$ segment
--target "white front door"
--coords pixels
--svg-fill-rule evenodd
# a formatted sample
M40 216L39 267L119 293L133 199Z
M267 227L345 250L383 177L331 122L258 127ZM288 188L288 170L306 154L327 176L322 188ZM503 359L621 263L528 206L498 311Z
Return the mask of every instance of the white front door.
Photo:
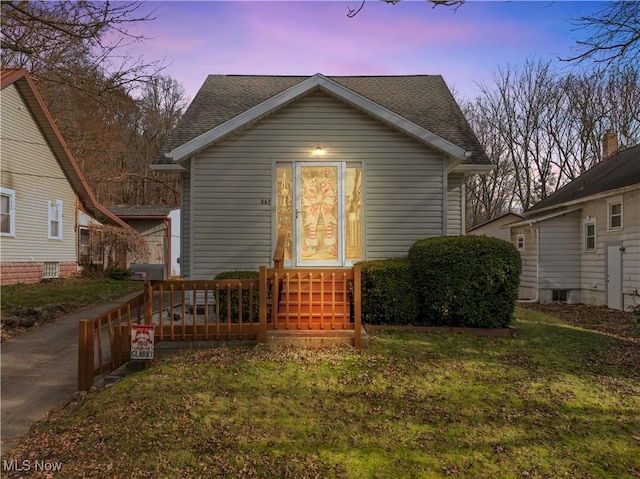
M297 163L295 172L296 184L295 194L296 260L297 266L342 266L344 262L344 163L315 162L313 163Z
M285 265L298 267L339 266L346 266L363 259L362 208L362 169L360 163L332 162L308 162L276 163L276 205L275 232L283 230L289 231L291 240L287 243L285 250Z
M612 309L623 310L622 299L622 253L620 245L607 245L606 250L606 260L607 294L607 306Z

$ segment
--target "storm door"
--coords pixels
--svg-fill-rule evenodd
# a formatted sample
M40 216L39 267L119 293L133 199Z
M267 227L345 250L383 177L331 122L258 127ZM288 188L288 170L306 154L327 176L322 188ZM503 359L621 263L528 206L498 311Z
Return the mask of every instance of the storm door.
M276 231L284 229L291 231L291 238L285 249L285 264L298 267L333 266L345 266L362 259L362 232L361 165L342 162L299 162L295 163L279 163L276 168L277 185L276 202Z

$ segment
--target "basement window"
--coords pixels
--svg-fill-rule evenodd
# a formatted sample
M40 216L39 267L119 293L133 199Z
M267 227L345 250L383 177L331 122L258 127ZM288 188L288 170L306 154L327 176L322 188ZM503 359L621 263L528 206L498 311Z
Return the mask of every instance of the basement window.
M568 291L566 290L552 290L552 301L555 302L562 302L566 303L568 299Z
M59 262L44 262L43 273L43 279L51 279L59 277Z

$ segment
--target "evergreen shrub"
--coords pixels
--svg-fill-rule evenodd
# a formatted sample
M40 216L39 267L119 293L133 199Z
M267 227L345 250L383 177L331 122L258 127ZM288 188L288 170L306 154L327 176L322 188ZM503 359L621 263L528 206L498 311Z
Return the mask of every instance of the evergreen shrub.
M214 279L218 280L231 279L246 280L259 279L259 271L225 271L216 275ZM220 322L228 322L227 290L221 290L219 296L220 307L219 305ZM242 312L243 322L250 322L252 318L249 316L250 298L250 292L247 290L243 290L242 296ZM233 290L230 295L231 299L231 321L237 324L239 315L238 306L238 290ZM253 294L253 321L257 321L259 313L259 288L255 287Z
M415 324L419 311L419 302L414 286L411 265L406 258L396 259L365 261L358 263L361 267L362 313L362 322L368 324L383 324L388 325Z
M429 323L433 325L496 328L505 327L511 323L517 298L521 266L520 256L514 245L501 239L479 236L452 236L432 238L417 241L410 249L408 257L411 263L414 282L420 301L420 314Z

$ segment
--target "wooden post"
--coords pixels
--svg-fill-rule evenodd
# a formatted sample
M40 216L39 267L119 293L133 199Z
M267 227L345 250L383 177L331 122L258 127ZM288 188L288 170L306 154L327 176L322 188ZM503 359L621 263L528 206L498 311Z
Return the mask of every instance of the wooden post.
M262 344L266 343L267 331L267 274L265 265L260 267L259 282L259 319L260 323L258 332L257 341Z
M358 264L353 267L354 281L354 345L356 349L361 349L361 268Z
M79 342L78 365L78 391L88 391L93 385L94 359L94 320L79 320Z
M148 325L152 324L153 304L153 289L151 281L147 281L146 283L147 295L147 299L145 305L145 313L144 324Z

